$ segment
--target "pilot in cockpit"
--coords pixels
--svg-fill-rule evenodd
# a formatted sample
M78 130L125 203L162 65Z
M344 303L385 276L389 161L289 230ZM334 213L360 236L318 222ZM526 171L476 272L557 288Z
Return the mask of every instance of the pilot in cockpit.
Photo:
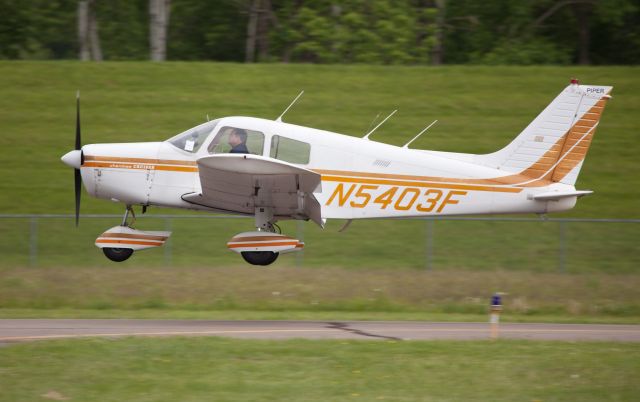
M235 153L248 154L249 151L246 145L247 137L247 133L245 130L237 128L233 128L229 134L228 140L228 144L232 147L229 153Z

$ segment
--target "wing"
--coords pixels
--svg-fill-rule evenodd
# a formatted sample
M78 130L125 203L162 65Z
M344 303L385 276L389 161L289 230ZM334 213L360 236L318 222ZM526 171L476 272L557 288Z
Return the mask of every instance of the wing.
M191 193L181 196L185 201L221 210L253 215L256 207L271 207L275 217L298 219L310 219L322 227L321 208L313 193L321 191L321 180L320 175L312 171L278 160L250 154L220 154L201 158L197 160L201 185L201 193Z

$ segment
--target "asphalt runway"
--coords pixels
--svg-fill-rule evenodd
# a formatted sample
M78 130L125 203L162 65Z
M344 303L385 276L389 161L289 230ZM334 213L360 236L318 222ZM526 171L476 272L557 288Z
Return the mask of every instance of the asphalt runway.
M198 320L145 320L123 319L2 319L0 323L0 343L36 340L71 338L97 337L152 336L219 336L248 339L291 339L295 338L316 339L423 340L481 340L490 338L490 328L488 323L446 323L399 321L342 321L336 322L314 321L220 321ZM548 324L506 323L500 325L498 337L512 339L580 341L621 341L636 342L640 341L640 325Z

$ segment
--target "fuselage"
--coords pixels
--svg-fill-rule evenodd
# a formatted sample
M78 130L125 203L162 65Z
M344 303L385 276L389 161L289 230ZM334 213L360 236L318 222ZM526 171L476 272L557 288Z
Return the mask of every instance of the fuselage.
M321 206L323 219L341 218L346 219L513 213L544 213L568 210L575 205L576 197L567 197L557 200L533 200L534 195L551 191L574 191L573 185L540 181L534 182L529 178L456 158L444 153L415 150L321 130L276 121L246 117L226 117L199 126L164 142L93 144L82 147L84 159L81 169L83 184L90 195L127 204L216 211L212 208L190 203L180 198L185 194L201 191L197 160L214 152L221 152L218 142L223 129L231 127L242 128L257 138L248 146L251 153L284 161L321 174L321 186L314 194ZM292 152L278 154L278 144L291 144Z

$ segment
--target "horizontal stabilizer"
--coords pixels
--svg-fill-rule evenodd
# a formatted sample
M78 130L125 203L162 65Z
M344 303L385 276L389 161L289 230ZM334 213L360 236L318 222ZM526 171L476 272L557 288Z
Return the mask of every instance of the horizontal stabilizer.
M534 200L547 201L555 201L559 200L563 198L574 197L581 197L586 195L590 195L594 192L590 190L576 190L574 191L548 192L535 195L533 197Z

